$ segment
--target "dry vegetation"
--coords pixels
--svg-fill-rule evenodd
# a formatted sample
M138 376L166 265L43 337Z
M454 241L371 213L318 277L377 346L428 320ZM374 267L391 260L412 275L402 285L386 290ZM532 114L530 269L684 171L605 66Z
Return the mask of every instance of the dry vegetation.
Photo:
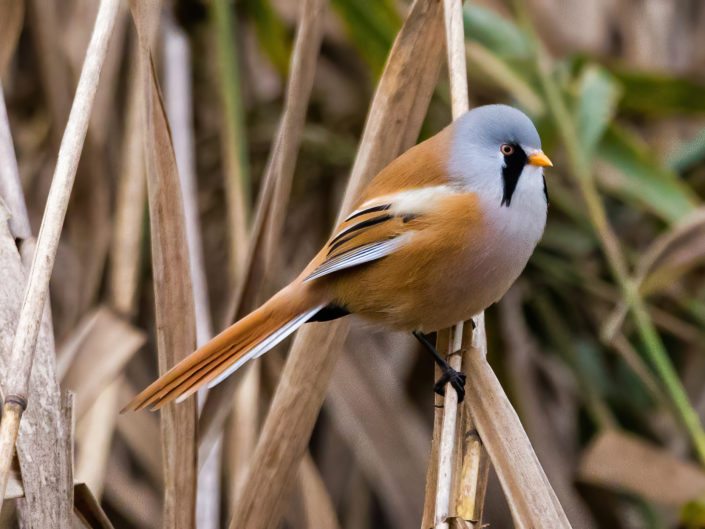
M460 12L460 0L239 0L183 0L160 3L116 0L0 0L0 385L4 400L0 447L0 475L10 465L0 527L190 527L358 529L370 527L505 527L646 528L705 527L705 273L705 9L698 0L467 1L450 46L450 71L446 70L444 3ZM468 396L455 415L452 402L432 398L432 360L407 336L372 332L347 319L307 326L295 337L205 395L159 413L117 414L135 392L226 324L246 313L299 272L367 181L400 152L442 127L463 109L466 58L470 106L501 101L520 106L534 118L555 166L547 173L551 206L546 234L520 281L498 306L486 312L486 325L438 333L439 351L463 342L462 366L468 377ZM19 425L15 458L13 425Z

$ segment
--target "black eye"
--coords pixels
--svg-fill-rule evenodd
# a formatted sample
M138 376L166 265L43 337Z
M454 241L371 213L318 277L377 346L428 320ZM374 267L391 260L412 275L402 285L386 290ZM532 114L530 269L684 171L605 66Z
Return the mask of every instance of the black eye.
M503 144L500 149L503 155L508 156L513 154L515 149L512 145L508 144Z

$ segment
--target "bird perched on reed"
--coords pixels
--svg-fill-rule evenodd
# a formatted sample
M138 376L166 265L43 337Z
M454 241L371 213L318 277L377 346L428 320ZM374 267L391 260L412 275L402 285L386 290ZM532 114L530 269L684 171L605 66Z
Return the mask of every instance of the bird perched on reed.
M185 399L203 385L216 385L248 361L264 354L306 322L325 321L353 314L392 330L411 331L433 355L443 372L434 389L440 393L449 381L463 400L465 375L452 369L423 335L467 320L500 299L521 273L544 231L547 213L547 196L542 167L553 165L541 149L540 137L530 119L519 110L503 105L487 105L471 110L433 137L408 150L383 169L368 185L353 212L339 225L328 242L294 281L270 298L265 304L228 328L168 371L133 399L124 409L158 408L171 401Z

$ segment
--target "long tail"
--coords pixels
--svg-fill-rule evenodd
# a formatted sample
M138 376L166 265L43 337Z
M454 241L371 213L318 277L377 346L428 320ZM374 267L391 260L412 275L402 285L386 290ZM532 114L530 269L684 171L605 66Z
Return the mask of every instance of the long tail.
M122 411L141 409L148 406L155 410L175 399L179 402L185 399L205 384L211 387L219 383L249 360L260 356L278 344L319 311L325 304L315 298L311 291L301 284L292 284L278 293L258 309L226 329L206 344L184 359L135 397Z

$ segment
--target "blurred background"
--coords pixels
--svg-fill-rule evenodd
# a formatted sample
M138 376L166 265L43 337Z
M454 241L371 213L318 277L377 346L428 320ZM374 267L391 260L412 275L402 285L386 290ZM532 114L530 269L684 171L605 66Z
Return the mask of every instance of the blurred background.
M471 106L503 102L520 107L534 119L554 168L548 170L549 218L545 235L522 277L501 303L486 311L490 361L516 408L550 480L575 528L705 528L705 472L681 419L684 405L705 417L705 209L705 4L697 0L505 0L472 0L464 8ZM162 461L158 413L116 414L123 404L157 375L154 297L144 170L135 100L136 31L128 8L123 4L105 64L51 282L51 304L60 387L75 391L75 478L88 484L116 528L159 527L162 514ZM205 286L196 305L199 340L226 326L244 263L259 190L281 116L299 5L289 0L177 0L165 2L153 56L172 129L179 170L195 175L190 205L197 213ZM304 467L288 498L282 528L419 528L433 421L433 361L410 336L371 332L354 323L309 445ZM263 293L270 294L296 276L328 236L333 226L375 87L410 4L404 0L331 0L281 238L273 253ZM33 233L37 234L58 150L98 6L94 0L6 0L0 4L0 77ZM238 485L281 370L289 340L238 379L238 393L225 404L228 414L207 440L211 460L199 477L199 528L226 527L238 495ZM589 214L581 185L581 163L587 164L635 285L691 401L675 407L677 400L625 307L623 291L602 249L603 238ZM432 135L450 122L450 95L444 66L418 140ZM514 527L496 477L491 472L483 522L496 529ZM15 527L15 505L7 502L0 525ZM579 154L565 135L565 119L576 125Z

